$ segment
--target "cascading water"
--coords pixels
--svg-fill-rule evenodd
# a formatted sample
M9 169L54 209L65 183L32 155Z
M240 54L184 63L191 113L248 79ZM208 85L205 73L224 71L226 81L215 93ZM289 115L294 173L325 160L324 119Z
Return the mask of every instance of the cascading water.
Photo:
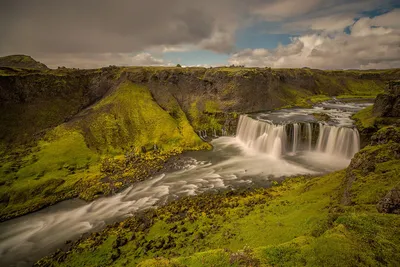
M298 144L299 130L299 125L298 123L294 123L293 126L293 142L292 153L296 153L297 148Z
M246 116L241 115L239 119L239 122L237 130L237 137L247 146L252 149L256 151L261 152L272 155L278 157L286 151L284 151L286 140L286 131L284 125L276 125L254 120Z
M246 115L242 115L239 119L237 131L237 138L246 146L255 151L264 153L276 157L280 157L284 155L288 152L295 154L300 151L317 152L335 156L340 156L349 159L353 157L360 148L359 132L355 128L327 125L322 123L300 122L296 123L274 124L270 122L256 120ZM319 131L318 138L313 138L313 127ZM316 143L313 149L313 143Z
M358 152L360 148L360 141L359 134L357 130L352 128L332 126L325 125L320 123L319 126L319 134L316 149L316 151L330 154L344 156L348 158L353 158L354 154Z

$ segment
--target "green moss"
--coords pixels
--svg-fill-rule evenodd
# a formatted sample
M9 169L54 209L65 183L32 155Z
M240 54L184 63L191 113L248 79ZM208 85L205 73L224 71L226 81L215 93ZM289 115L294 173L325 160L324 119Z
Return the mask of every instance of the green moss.
M280 91L282 96L278 96L283 103L287 103L281 108L302 107L311 107L313 104L331 99L331 97L324 95L313 95L310 91L290 85L286 84L287 85L282 86Z
M361 130L370 128L374 128L376 118L373 114L372 112L373 110L373 106L368 106L370 107L365 108L353 115L352 119L356 120L357 127Z
M189 118L194 128L198 131L202 130L206 130L210 134L215 130L219 133L223 127L226 117L234 113L226 113L222 112L219 102L208 100L204 102L196 101L192 102L189 109Z
M0 213L2 219L23 214L68 198L79 196L84 199L91 200L103 194L109 194L131 182L145 179L151 170L159 170L168 158L185 150L207 149L211 146L202 141L194 132L185 114L176 103L172 103L170 113L159 106L154 100L146 87L135 85L126 81L95 105L79 114L77 118L48 131L38 142L30 147L19 150L14 149L12 153L2 159L0 170L2 174L0 181L4 186L0 186L0 193L7 201L1 204L3 208ZM59 119L64 114L58 110L64 106L55 101L52 105L38 110L34 113L39 119L33 123L40 126L30 128L32 131ZM61 115L52 119L53 113ZM105 182L100 178L108 176ZM152 152L141 154L143 150ZM14 112L15 117L20 112Z
M83 125L78 126L85 129L85 136L90 146L109 152L118 151L123 148L133 148L150 147L157 145L164 150L170 150L178 148L187 149L195 148L202 145L202 142L194 132L184 115L178 112L175 116L178 120L163 110L154 100L146 87L135 85L129 82L125 82L116 90L93 107L93 112L82 122L89 125Z
M319 177L301 177L289 179L279 185L271 188L213 194L205 194L193 197L184 197L167 205L131 218L77 243L68 254L63 254L63 262L55 262L56 257L44 259L41 264L53 263L57 266L78 266L95 264L99 266L115 265L166 266L314 266L397 266L400 262L400 222L395 214L379 214L375 207L377 202L387 191L400 182L399 167L400 163L396 156L398 143L389 140L386 144L367 147L358 154L348 169ZM355 172L356 178L350 186L352 206L343 206L340 202L350 174ZM98 260L110 258L115 251L113 243L116 238L127 238L127 243L119 248L120 254L113 260ZM372 162L376 169L365 168ZM96 245L98 240L103 240L100 245Z
M7 164L0 169L3 173L1 180L9 185L6 187L0 187L0 192L10 196L8 205L1 210L0 216L15 215L34 210L47 203L52 203L57 202L58 198L62 199L76 195L74 188L74 184L80 179L88 175L89 170L92 176L95 172L99 173L99 169L95 167L99 160L99 156L89 149L87 147L81 134L74 131L67 131L61 126L50 133L46 139L40 142L37 148L37 152L28 155L20 162L18 167L11 171Z
M385 85L383 82L376 81L372 80L350 79L349 78L346 82L347 90L350 94L349 95L357 97L366 98L375 98L378 94L383 93ZM339 98L344 96L338 96Z
M329 121L331 119L329 115L324 113L312 113L313 117L318 120L321 121Z

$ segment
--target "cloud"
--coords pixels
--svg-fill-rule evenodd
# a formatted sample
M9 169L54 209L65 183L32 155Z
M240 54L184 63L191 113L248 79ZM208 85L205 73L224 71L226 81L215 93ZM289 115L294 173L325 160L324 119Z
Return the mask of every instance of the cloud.
M239 0L166 0L121 0L114 2L107 0L88 1L76 0L63 1L43 0L2 0L0 11L0 55L15 54L28 54L50 66L64 65L89 68L105 65L115 65L150 64L169 64L169 62L160 62L165 53L207 50L222 54L229 54L236 51L236 32L258 23L266 23L266 33L288 33L298 37L292 39L292 44L284 47L280 46L273 50L267 49L243 51L234 54L230 60L244 61L244 54L255 53L247 59L253 64L265 64L255 57L278 59L281 65L291 64L298 65L299 55L307 59L306 64L318 65L317 54L325 53L324 46L337 42L359 42L363 39L379 36L383 39L374 41L380 43L396 34L399 27L398 18L400 14L398 10L373 18L363 18L362 12L378 8L384 10L389 7L392 0ZM342 33L344 28L351 26L352 36L346 36Z
M0 12L0 53L25 53L30 54L49 53L127 53L142 51L152 46L172 46L192 44L197 45L202 45L206 48L220 52L232 49L235 43L234 35L243 9L239 0L219 0L217 4L212 0L197 1L175 0L164 1L154 0L122 0L115 2L106 0L90 1L73 0L65 1L42 0L38 1L20 0L3 0Z
M304 0L300 1L292 0L276 0L272 1L267 2L263 1L257 1L251 9L253 13L258 15L268 21L280 21L290 17L302 15L311 11L317 8L323 0Z
M326 69L371 68L387 68L400 67L400 29L385 27L392 24L393 13L397 14L399 10L393 10L392 12L375 18L361 18L352 25L350 35L342 32L333 35L325 32L320 33L306 34L302 36L292 38L291 43L285 46L280 45L275 50L261 49L246 49L231 56L229 60L230 64L251 66L286 67L308 67Z
M335 14L327 16L318 17L312 18L307 18L293 22L285 23L282 27L283 30L289 32L303 32L308 30L317 31L327 31L332 32L341 31L348 26L352 25L354 22L355 14Z
M144 52L144 53L137 54L137 55L132 58L132 65L143 66L154 66L169 65L172 63L168 63L163 60L164 59L154 57L154 56L149 53Z
M258 16L258 19L269 22L281 22L281 24L268 30L271 33L282 33L297 34L312 31L328 31L335 32L353 24L355 19L361 17L363 12L371 10L379 9L383 10L391 6L391 0L383 0L379 1L375 0L308 0L301 1L293 0L278 0L270 1L254 0L251 9L252 13ZM394 13L390 21L395 19Z

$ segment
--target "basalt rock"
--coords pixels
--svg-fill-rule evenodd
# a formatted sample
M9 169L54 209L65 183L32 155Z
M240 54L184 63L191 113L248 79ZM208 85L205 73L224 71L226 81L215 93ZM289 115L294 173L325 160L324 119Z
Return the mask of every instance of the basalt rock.
M386 89L386 92L377 96L374 106L373 111L374 115L381 117L400 117L400 81L390 81Z

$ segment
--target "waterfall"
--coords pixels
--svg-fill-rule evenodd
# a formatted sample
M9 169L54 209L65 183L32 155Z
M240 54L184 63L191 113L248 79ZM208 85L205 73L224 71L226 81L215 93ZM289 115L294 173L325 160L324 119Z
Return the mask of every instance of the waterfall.
M275 125L255 120L250 118L246 116L240 116L239 121L237 132L237 138L243 142L247 147L251 148L256 151L265 153L273 155L278 157L284 153L284 149L286 140L286 130L284 125Z
M316 151L330 154L335 155L343 156L347 158L353 158L354 154L358 152L360 148L360 139L359 134L357 129L349 128L345 127L329 126L321 124L319 125L320 129L319 134L317 142Z
M294 123L293 126L293 142L292 153L296 153L297 148L298 144L299 125L297 124L299 123Z
M309 151L311 151L312 145L312 128L310 123L307 123L306 126L306 137L308 141L308 147L307 147Z
M287 153L294 154L301 151L318 152L350 159L360 148L359 134L357 130L352 128L328 125L321 123L317 124L308 122L303 122L280 124L275 124L268 122L256 120L246 115L242 115L239 119L236 138L240 140L243 144L252 150L270 155L276 157L281 157ZM318 128L319 133L317 138L313 139L313 125ZM315 144L313 148L313 140Z

